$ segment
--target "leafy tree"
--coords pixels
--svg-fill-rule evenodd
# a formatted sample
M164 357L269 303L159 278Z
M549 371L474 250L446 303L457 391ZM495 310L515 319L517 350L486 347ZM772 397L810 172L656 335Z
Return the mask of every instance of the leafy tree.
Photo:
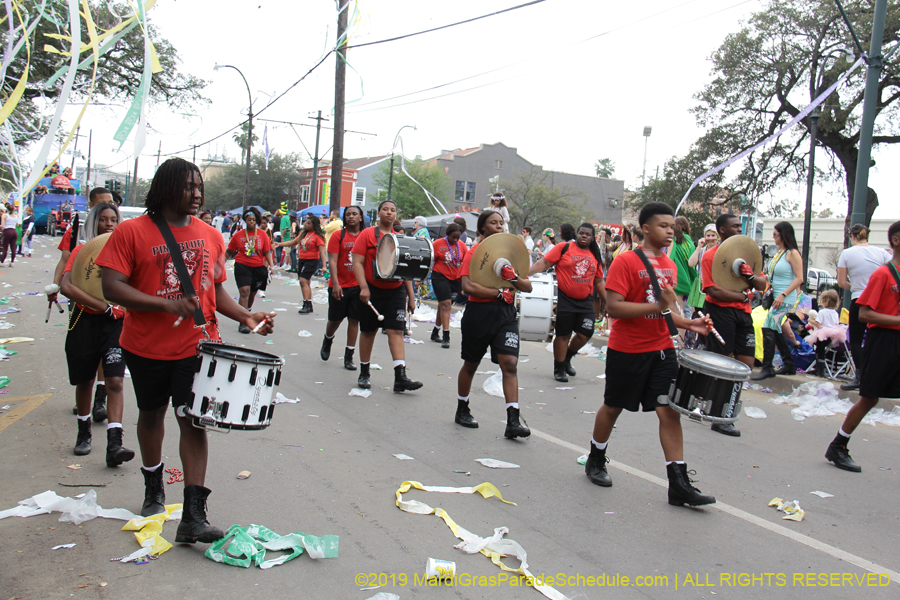
M536 232L550 226L557 232L560 225L567 222L576 226L581 223L590 220L590 214L586 207L586 198L583 192L573 190L567 187L551 187L550 182L551 173L534 166L530 171L517 173L505 183L507 200L511 223L509 228L511 232L519 232L524 226L530 226Z
M778 218L782 219L787 218L795 218L803 215L800 209L800 201L796 199L786 198L774 203L765 211L765 215L770 218Z
M298 153L287 154L271 153L269 159L269 169L265 170L265 159L264 152L253 153L251 166L248 205L258 205L272 212L279 208L281 202L288 202L291 206L299 196L300 175L298 170L303 167ZM205 181L205 210L231 209L242 205L245 176L245 166L231 165Z
M380 202L387 199L387 191L390 183L391 191L391 198L396 204L399 218L409 218L419 215L429 215L436 214L435 208L422 189L406 175L402 172L399 157L394 160L394 170L392 184L390 180L390 161L384 161L372 178L378 187L383 189L382 194L376 199ZM422 186L446 205L451 202L451 181L439 166L431 165L419 157L406 161L406 169Z
M616 167L610 158L604 158L603 159L599 159L595 165L596 175L602 178L612 178Z
M247 149L247 143L249 123L245 122L240 126L240 131L233 134L233 139L237 145L241 148L241 164L243 165L246 159ZM254 145L258 141L258 137L255 132L252 136L252 141Z
M830 218L833 216L833 212L831 208L830 207L826 207L826 208L819 212L817 216L819 218Z
M714 79L696 95L700 103L694 110L697 120L719 144L715 157L723 160L759 142L800 112L802 108L839 78L853 63L843 55L854 44L833 0L768 0L740 31L729 35L712 57ZM847 191L849 215L852 208L866 69L860 68L824 102L818 125L818 140L831 159L824 176L834 181L843 180ZM728 187L743 190L747 195L757 197L785 183L806 178L809 120L785 133L779 141L748 156L740 172ZM884 66L877 103L874 144L900 143L900 126L896 125L900 95L900 55L895 54ZM844 5L856 31L863 35L870 31L875 0L851 0ZM900 0L889 0L883 45L887 48L900 41ZM877 194L869 187L866 205L866 224L879 203Z

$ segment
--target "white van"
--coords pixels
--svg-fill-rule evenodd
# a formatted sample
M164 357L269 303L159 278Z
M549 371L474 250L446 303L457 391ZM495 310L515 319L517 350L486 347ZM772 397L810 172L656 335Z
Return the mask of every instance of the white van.
M123 221L127 220L143 215L146 211L146 207L138 207L120 206L119 211Z

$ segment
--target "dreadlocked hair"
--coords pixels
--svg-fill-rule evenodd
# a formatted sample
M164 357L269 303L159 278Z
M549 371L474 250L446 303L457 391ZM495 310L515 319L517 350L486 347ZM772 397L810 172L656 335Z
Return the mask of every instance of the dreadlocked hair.
M585 222L578 226L578 230L583 228L591 230L591 241L589 245L589 249L599 264L603 265L603 260L600 248L596 240L596 231L594 227L591 223Z
M205 201L203 180L199 169L195 164L180 158L175 157L167 160L160 165L152 181L144 203L148 214L152 218L161 214L163 207L176 201L183 196L187 180L191 174L195 174L200 183L201 199L201 207Z

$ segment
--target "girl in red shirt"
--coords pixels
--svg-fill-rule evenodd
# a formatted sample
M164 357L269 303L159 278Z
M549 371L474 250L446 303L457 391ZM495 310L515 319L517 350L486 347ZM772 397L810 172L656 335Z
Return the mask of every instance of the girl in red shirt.
M344 357L344 369L354 371L358 368L352 361L358 335L360 314L363 309L359 301L360 288L353 270L352 250L364 224L364 218L361 208L357 206L350 206L345 209L343 219L344 227L331 235L328 244L329 269L331 274L329 281L330 292L329 296L328 319L319 357L324 361L329 360L334 336L344 318L348 320L347 341Z
M231 239L226 250L226 259L235 258L234 274L239 293L239 305L249 310L253 304L258 290L266 290L269 277L274 267L272 256L272 246L268 235L264 229L256 226L263 221L257 208L249 207L243 216L247 228L238 231ZM239 333L249 334L251 329L241 322L239 326Z
M442 344L443 348L450 348L449 334L452 297L462 293L460 272L463 261L467 253L467 246L459 240L463 230L455 223L451 223L447 227L444 237L437 240L433 243L434 257L434 264L432 272L432 284L436 297L439 302L435 324L431 336L431 340ZM443 340L438 336L441 329L443 330Z
M309 214L299 236L287 242L276 243L274 247L284 247L297 245L299 249L297 272L303 296L303 306L298 310L299 314L308 314L313 312L311 297L310 281L318 269L320 264L327 265L325 242L325 235L318 218L313 215Z

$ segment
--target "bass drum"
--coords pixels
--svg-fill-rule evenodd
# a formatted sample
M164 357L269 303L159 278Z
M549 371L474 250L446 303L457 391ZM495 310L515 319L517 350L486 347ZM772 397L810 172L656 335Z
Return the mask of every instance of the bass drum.
M392 233L382 235L378 243L374 272L377 279L394 281L409 280L425 280L430 275L433 264L434 251L430 240L396 235Z
M556 311L557 289L555 276L549 273L534 274L530 279L533 289L530 293L518 292L519 316L519 334L520 340L527 341L546 342L551 340L555 326Z

